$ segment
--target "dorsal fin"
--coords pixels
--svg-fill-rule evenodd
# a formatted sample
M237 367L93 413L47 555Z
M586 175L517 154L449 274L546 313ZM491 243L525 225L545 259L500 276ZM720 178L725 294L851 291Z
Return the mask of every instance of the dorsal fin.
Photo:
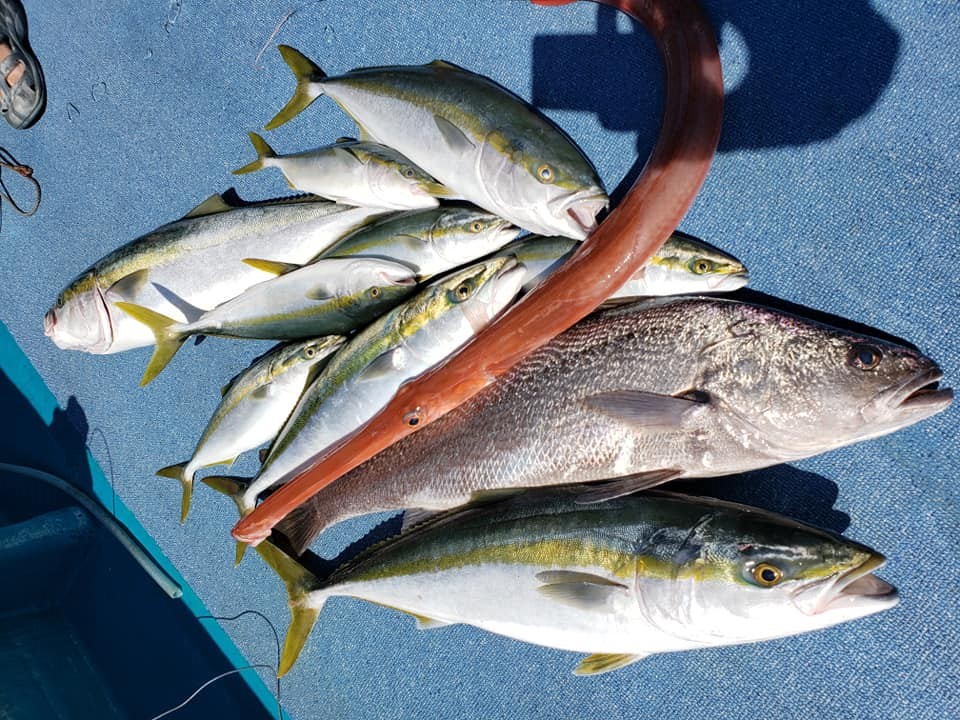
M358 142L356 138L346 136L340 137L335 140L335 144L349 143L353 143Z
M440 59L436 59L427 64L430 66L450 69L457 70L462 70L462 68L447 61Z
M214 194L202 202L186 214L183 219L207 216L234 209L235 206L230 205L225 198L224 195L233 191L235 196L235 192L232 188L223 194Z

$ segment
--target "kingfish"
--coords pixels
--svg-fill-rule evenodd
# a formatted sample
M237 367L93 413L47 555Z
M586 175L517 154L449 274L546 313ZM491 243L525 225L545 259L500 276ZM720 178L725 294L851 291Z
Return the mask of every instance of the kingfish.
M609 300L623 300L641 297L733 291L746 285L748 281L747 269L735 258L693 237L676 231L654 255L648 264L635 273ZM505 250L514 254L528 270L523 289L526 293L540 283L566 260L579 245L576 241L561 237L528 236L509 245Z
M234 171L234 174L243 174L269 167L279 168L292 188L345 204L398 210L437 207L437 197L448 197L450 192L421 169L393 149L376 143L362 142L349 138L342 138L332 145L301 153L279 156L263 138L255 133L250 133L250 139L258 155L256 160Z
M422 629L461 623L529 643L588 654L575 668L576 675L592 675L616 670L652 654L755 642L813 631L880 612L898 604L896 589L872 573L885 563L885 557L866 546L760 509L718 500L656 491L586 505L582 501L590 486L567 486L454 510L415 526L367 550L323 579L267 542L256 548L286 583L292 620L281 656L279 675L292 667L327 599L342 596L357 598L413 615Z
M131 303L117 302L117 307L149 327L156 335L156 348L141 380L141 385L146 385L160 373L189 336L199 335L286 340L349 332L368 323L412 294L416 289L415 273L404 265L374 258L331 258L318 261L253 286L238 296L203 314L193 322L181 323L149 309Z
M498 490L620 478L597 486L597 499L641 489L679 477L711 477L747 471L802 458L895 431L944 410L952 402L952 391L936 388L942 374L935 362L911 348L814 322L764 306L714 297L656 298L594 313L533 353L468 402L382 452L321 491L278 526L299 552L326 527L349 517L404 508L439 511L467 503L475 495Z
M177 479L183 487L181 510L181 523L185 521L189 510L195 474L199 469L219 464L232 464L241 453L273 440L299 399L308 381L342 345L345 339L341 336L329 336L279 345L255 360L222 388L222 398L188 461L161 469L157 475Z
M512 256L502 256L483 261L433 283L412 299L383 316L360 332L334 356L318 377L307 389L271 447L257 475L243 494L239 504L242 517L252 511L260 494L269 488L290 479L313 457L365 423L390 400L403 382L418 375L443 360L491 322L517 296L523 276L523 269Z
M505 220L473 207L447 206L440 208L408 212L390 216L375 222L347 236L323 252L320 257L379 257L409 265L422 278L443 273L497 251L516 237L519 231Z
M276 128L294 117L323 93L331 97L359 126L362 137L395 148L459 196L532 232L583 239L596 227L596 216L608 203L608 198L590 162L563 131L524 101L487 78L442 61L420 66L399 66L357 69L337 77L327 77L319 67L292 47L280 46L280 52L297 77L297 87L292 99L265 128Z
M232 206L220 195L214 195L180 220L167 224L113 251L89 267L63 290L44 318L44 331L58 347L100 354L112 353L153 344L155 336L148 328L116 307L115 301L135 303L182 322L195 319L197 310L206 310L224 303L265 278L263 272L241 262L244 258L261 256L267 247L275 260L304 264L342 236L360 226L384 210L352 207L309 198L298 198Z

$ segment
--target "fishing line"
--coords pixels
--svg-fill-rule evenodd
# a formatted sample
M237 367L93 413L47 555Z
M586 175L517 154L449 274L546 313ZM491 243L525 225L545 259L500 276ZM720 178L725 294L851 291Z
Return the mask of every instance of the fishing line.
M269 669L273 670L272 666L265 664L255 664L229 670L210 679L197 688L194 692L178 705L150 718L150 720L158 720L180 710L187 705L201 693L205 688L218 681L233 674L238 674L243 671L254 669Z
M31 216L38 210L42 193L40 183L33 175L33 169L29 166L19 163L6 148L0 146L0 169L5 168L12 170L30 182L34 187L36 197L33 206L28 210L23 209L13 198L0 175L0 199L6 200L17 213L23 216Z
M100 427L95 427L90 433L91 439L95 434L99 434L105 450L108 464L108 477L110 484L112 495L112 513L116 518L116 502L117 494L115 481L114 468L112 456L105 434Z
M287 21L300 11L312 5L318 4L324 0L314 0L314 2L289 10L280 20L276 25L256 56L252 68L261 70L265 68L259 66L259 62L265 52Z

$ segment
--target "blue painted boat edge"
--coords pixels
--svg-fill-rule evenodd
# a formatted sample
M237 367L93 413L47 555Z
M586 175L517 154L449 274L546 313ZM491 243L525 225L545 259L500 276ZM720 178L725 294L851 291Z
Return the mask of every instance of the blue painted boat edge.
M184 602L197 620L198 624L216 644L236 669L250 664L222 628L215 622L201 622L200 616L211 616L210 612L124 503L115 496L111 485L88 448L86 454L92 485L93 494L100 503L111 512L152 557L157 564L181 585L183 596L170 602ZM4 324L0 322L0 368L19 389L46 423L50 423L59 405L41 377ZM277 700L255 671L247 671L239 673L270 715L276 715ZM290 717L284 711L283 718Z

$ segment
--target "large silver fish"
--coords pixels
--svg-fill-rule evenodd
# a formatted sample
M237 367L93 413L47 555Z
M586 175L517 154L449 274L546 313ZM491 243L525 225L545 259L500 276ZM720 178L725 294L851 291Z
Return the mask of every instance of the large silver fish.
M183 487L181 510L181 523L185 521L189 510L195 474L199 469L221 464L232 464L240 454L273 440L299 399L308 381L340 347L346 339L341 336L329 336L279 345L255 360L224 387L221 400L188 461L160 469L158 475L177 479Z
M589 487L569 486L446 513L376 545L322 580L267 542L256 548L287 583L292 620L280 661L280 675L292 666L326 600L337 595L358 598L414 615L422 628L462 623L526 642L588 654L574 670L580 676L616 670L654 653L749 643L814 631L891 608L898 602L895 588L872 574L886 559L870 548L763 510L723 501L661 492L644 493L592 505L579 502Z
M532 232L584 239L596 225L596 216L608 203L607 195L589 161L564 132L524 101L487 78L442 61L420 66L398 66L357 69L337 77L329 77L315 64L293 48L281 45L279 50L297 78L297 90L285 108L266 127L275 128L290 120L322 94L330 96L359 126L365 138L393 147L449 188L453 193Z
M747 471L805 457L894 431L944 410L952 400L952 391L935 389L943 374L934 362L910 348L820 324L762 306L719 298L659 298L593 314L533 353L472 400L382 452L322 490L288 517L280 528L300 550L325 528L348 517L401 508L445 509L461 505L483 491L622 478L596 487L597 499L646 487L678 477L708 477Z
M210 335L239 338L288 340L332 334L346 334L370 322L411 295L416 289L416 274L405 265L375 258L331 258L319 260L253 286L234 298L206 312L191 322L181 323L147 308L132 303L116 302L117 307L152 330L156 338L156 348L141 380L141 385L146 385L161 372L188 337L195 335Z
M281 171L292 188L346 204L399 210L436 207L439 203L437 197L450 197L450 192L421 169L393 149L379 144L343 138L331 145L305 152L279 156L257 133L250 133L250 138L258 155L256 160L234 171L234 174L243 174L274 166Z
M639 270L617 291L609 299L624 300L642 297L717 292L730 292L745 286L748 281L747 269L736 258L684 233L674 232L646 265ZM509 245L504 251L513 253L528 270L523 290L527 292L540 283L572 255L579 243L568 238L556 237L528 236Z
M240 205L230 204L220 195L214 195L180 220L169 223L109 253L78 276L60 294L44 318L44 332L60 348L103 354L154 344L154 335L147 327L114 306L116 300L140 305L182 322L193 319L198 311L218 306L266 278L262 271L241 262L245 258L262 256L268 248L273 259L303 265L341 237L384 210L346 206L308 198L298 198Z
M415 297L381 317L356 335L333 358L318 377L307 389L273 444L258 473L240 499L239 508L243 516L252 511L260 494L269 488L288 480L312 458L329 446L365 423L390 400L403 382L422 373L446 358L492 321L517 296L523 276L523 269L511 255L486 260L456 272L431 284Z

